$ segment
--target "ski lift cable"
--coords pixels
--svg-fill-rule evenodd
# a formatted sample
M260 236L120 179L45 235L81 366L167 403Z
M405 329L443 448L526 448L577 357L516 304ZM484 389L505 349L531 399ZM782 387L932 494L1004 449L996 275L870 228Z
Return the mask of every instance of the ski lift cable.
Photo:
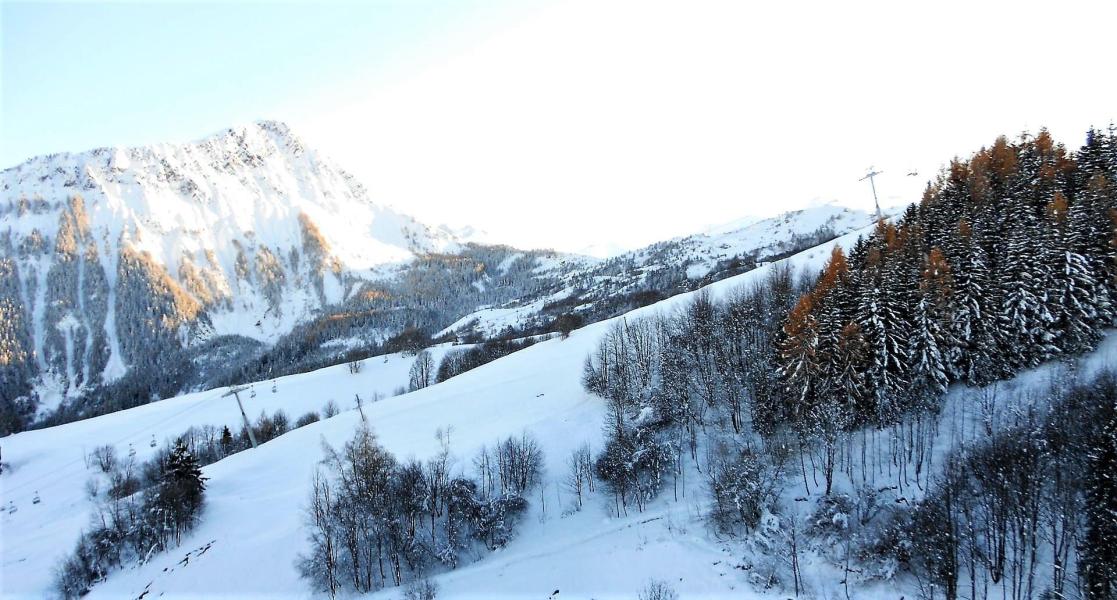
M188 406L184 409L154 423L145 425L139 430L125 435L107 444L115 446L131 438L142 435L144 431L160 426L206 404L210 400L220 397L215 395ZM67 478L70 474L64 470L84 461L84 456L80 459L75 459L50 472L41 475L11 487L5 487L5 495L21 490L41 481Z
M190 411L199 407L205 403L208 398L203 400L154 423L145 425L142 429L125 435L115 440L108 442L108 445L115 446L131 438L142 435L144 429L151 429L162 425L185 414ZM6 488L6 492L11 492L20 490L29 487L34 483L54 478L61 479L63 475L69 475L65 470L85 460L84 456L80 459L75 459L69 462L65 463L60 467L49 473L44 474L15 486Z

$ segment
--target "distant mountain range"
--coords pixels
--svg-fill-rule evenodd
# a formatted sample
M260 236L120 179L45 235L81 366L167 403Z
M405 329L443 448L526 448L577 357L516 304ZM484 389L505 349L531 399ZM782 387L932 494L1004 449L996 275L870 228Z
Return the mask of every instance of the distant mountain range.
M776 218L723 227L630 252L594 250L608 259L474 242L489 237L475 228L432 227L371 200L363 184L303 142L282 122L263 121L223 131L193 143L93 150L36 157L0 173L0 275L0 412L19 415L14 430L52 413L67 413L66 419L132 406L187 390L305 370L376 349L403 331L481 338L544 330L557 314L575 312L592 321L748 269L767 258L867 225L868 214L826 205Z

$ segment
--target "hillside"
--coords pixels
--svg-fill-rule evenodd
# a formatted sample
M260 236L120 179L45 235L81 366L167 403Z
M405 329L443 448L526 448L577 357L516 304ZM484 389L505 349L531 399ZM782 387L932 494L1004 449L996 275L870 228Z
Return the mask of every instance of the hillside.
M505 331L545 326L558 315L569 313L583 315L586 323L612 317L631 309L747 271L872 224L873 218L869 213L832 204L825 204L805 209L791 211L772 218L751 220L746 223L735 222L700 233L659 242L640 249L620 253L599 262L589 262L571 269L563 275L557 292L540 298L522 298L497 306L485 306L462 317L441 332L467 338L471 336L493 337Z
M571 492L562 484L568 453L587 441L596 452L603 444L601 425L607 405L583 390L580 382L583 363L618 321L605 321L574 332L568 340L549 340L429 388L363 405L364 414L381 444L398 456L426 459L439 453L439 432L448 436L454 471L469 471L476 450L508 433L531 432L545 452L545 476L520 531L508 546L491 556L475 555L465 566L438 576L442 598L547 597L557 588L565 598L629 598L650 579L666 580L685 597L768 597L756 579L764 555L785 561L785 549L756 547L763 535L741 539L712 537L707 515L711 502L703 474L687 468L677 501L669 491L640 512L617 516L612 496L603 489L588 495L584 509L575 512ZM307 547L305 510L322 443L340 446L361 424L361 414L344 399L387 389L403 380L410 358L371 358L358 376L338 367L278 380L274 395L261 383L258 396L245 401L249 414L281 407L291 415L318 407L331 398L349 409L204 468L209 494L202 523L174 551L153 556L148 564L114 573L93 588L92 598L227 595L313 596L292 566ZM149 454L148 439L175 436L188 424L236 424L239 418L230 398L220 399L219 389L46 430L23 433L5 439L5 496L19 511L3 514L3 577L6 595L39 596L50 585L51 567L89 517L91 504L83 492L82 450L61 440L80 439L86 444L113 443L122 452L131 445L141 460ZM775 263L703 288L715 302L729 298L785 264L807 273L823 268L835 244L851 249L863 230ZM938 429L934 463L951 447L970 435L976 444L985 435L976 425L990 415L974 410L976 392L958 385L944 398L943 411L955 425ZM802 549L802 579L815 595L843 593L825 542ZM624 315L628 324L654 315L678 313L694 301L696 294L686 294ZM1000 387L1004 396L1049 382L1059 369L1045 367L1023 373ZM1114 339L1109 339L1076 367L1080 378L1115 362ZM876 593L878 582L859 579L857 597ZM1011 423L1015 410L1005 407L995 417ZM807 496L823 507L821 488ZM371 597L395 598L396 590L386 590ZM788 524L781 519L767 535L774 535ZM788 503L803 493L788 490Z
M192 143L95 150L33 158L0 174L5 202L0 205L0 314L0 432L67 422L217 386L303 372L349 359L394 351L393 338L407 332L477 341L553 331L556 318L571 314L592 323L735 274L869 223L867 214L827 205L659 243L606 260L471 241L477 230L429 227L371 200L365 187L333 162L305 144L282 122L264 121L223 131Z
M556 586L576 591L579 572L568 562L579 555L581 544L596 538L592 547L637 552L629 542L651 536L667 552L618 578L606 570L580 584L586 595L604 589L620 595L667 567L685 577L700 565L708 576L695 579L681 589L725 593L742 582L722 579L713 564L725 551L688 535L675 539L661 524L641 525L651 514L611 520L605 511L612 501L603 492L569 522L560 516L571 500L557 485L569 451L586 441L598 449L604 405L581 388L580 375L585 358L613 324L609 320L579 330L566 340L549 340L435 386L365 405L365 414L381 442L399 456L429 457L438 450L436 430L450 431L456 469L467 469L476 449L500 436L526 430L538 437L547 458L547 518L529 517L529 529L497 558L483 559L475 568L447 575L446 591L466 597L504 591L502 579L484 575L494 569L507 573L520 591L545 595ZM252 450L233 455L204 469L209 481L209 499L202 525L181 543L181 551L157 557L139 570L114 573L108 581L94 588L94 597L137 596L151 583L151 595L244 594L310 594L291 566L304 547L303 510L322 439L336 446L349 438L360 422L359 412L351 408L332 418L300 428ZM131 444L140 460L150 452L147 442L180 434L190 424L236 425L239 418L231 398L219 399L224 390L213 390L46 430L21 433L4 440L4 460L14 468L5 471L5 499L18 505L18 513L4 514L3 577L7 593L38 595L49 586L52 566L87 522L91 505L84 493L83 449L59 441L80 438L85 448L112 442L122 454ZM293 418L332 399L350 408L354 393L370 397L373 390L386 391L403 384L407 358L368 359L360 376L349 375L342 366L279 380L275 396L261 383L258 397L245 402L248 415L281 407ZM788 259L797 269L816 270L824 264L831 244L825 244ZM760 279L773 265L716 283L708 289L719 296ZM684 306L693 295L684 294L626 315L628 319ZM541 558L553 554L568 558L553 562L553 581L531 574ZM699 528L690 506L675 506L670 512L683 528ZM176 567L185 553L213 541L205 555ZM663 565L662 557L672 553L688 557ZM465 576L470 583L454 592L452 581ZM837 243L852 244L857 234L841 237ZM43 503L30 503L37 490Z
M322 328L342 315L362 314L360 345L373 345L402 330L406 324L445 324L484 302L503 301L524 292L540 257L559 262L551 252L520 252L520 264L513 265L511 249L470 244L471 229L433 228L371 200L365 187L332 161L305 145L283 122L263 121L223 131L192 143L104 149L36 157L0 173L4 197L0 207L0 307L4 317L0 332L0 395L5 421L0 430L16 428L63 406L67 419L114 410L105 398L116 397L116 409L194 389L212 387L290 336L298 326ZM460 303L431 316L421 309L439 294L453 294ZM350 349L345 339L332 341L335 354ZM503 263L501 271L471 268Z

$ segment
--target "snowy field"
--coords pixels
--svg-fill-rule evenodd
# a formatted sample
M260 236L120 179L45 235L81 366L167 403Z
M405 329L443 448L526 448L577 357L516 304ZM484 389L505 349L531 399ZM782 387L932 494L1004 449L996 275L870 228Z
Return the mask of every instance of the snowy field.
M173 398L136 408L44 430L23 432L0 440L5 468L0 483L0 553L0 590L6 595L40 596L49 584L52 568L90 520L91 506L84 492L85 483L95 472L87 467L85 457L96 446L112 444L122 458L135 448L137 463L149 459L157 450L149 446L153 437L161 447L191 426L227 426L239 432L242 420L233 397L222 397L228 387ZM263 411L270 415L281 408L292 421L308 411L322 412L323 406L332 399L342 410L355 409L355 395L360 395L366 405L376 396L385 398L400 386L406 386L413 357L396 354L366 359L360 374L352 375L344 364L296 376L281 377L275 380L260 382L240 394L249 419L254 421ZM440 345L429 350L435 362L455 346ZM12 504L18 510L12 515L7 510ZM32 503L37 493L42 502ZM317 456L317 444L310 453Z
M669 488L644 512L611 518L612 498L600 489L579 513L571 511L572 499L560 485L569 453L586 441L599 451L604 403L581 389L582 363L613 322L609 320L575 331L569 339L543 342L429 388L365 405L364 412L379 441L399 458L430 458L439 448L436 431L448 432L455 472L472 470L471 459L480 447L510 434L531 431L545 451L547 471L516 538L505 548L437 578L443 598L548 598L557 589L561 598L632 598L650 578L668 581L686 598L771 598L751 589L737 548L715 540L704 523L703 480L690 476L677 503ZM256 384L257 397L245 399L249 417L283 408L292 419L333 399L346 411L205 467L207 503L200 523L175 550L152 558L147 564L116 572L94 588L91 598L310 597L312 592L296 573L294 563L307 546L303 522L312 474L322 457L322 442L340 447L362 422L353 402L354 393L366 398L405 385L411 357L370 358L359 375L351 375L344 365L280 379L273 395L270 381ZM237 425L240 418L232 398L219 398L225 391L215 389L52 429L22 433L3 440L3 459L13 467L0 478L2 504L15 503L19 512L0 514L0 589L5 597L41 597L48 593L53 566L71 547L92 513L83 488L90 475L81 456L96 444L112 443L123 453L132 445L141 460L153 450L147 445L153 435L161 442L196 424ZM857 238L856 232L787 259L799 269L821 269L835 243L849 247ZM765 276L770 265L707 287L715 299ZM691 300L689 293L632 312L621 319L676 309ZM1090 365L1111 364L1117 345L1111 338L1086 361ZM1021 375L1014 385L1041 387L1049 373L1043 369ZM375 598L399 598L400 590L389 589L371 595ZM809 585L825 569L815 568L805 565ZM879 597L899 598L898 590L880 590ZM962 398L968 391L958 387L947 400ZM432 352L438 361L447 346ZM37 490L43 502L31 504Z

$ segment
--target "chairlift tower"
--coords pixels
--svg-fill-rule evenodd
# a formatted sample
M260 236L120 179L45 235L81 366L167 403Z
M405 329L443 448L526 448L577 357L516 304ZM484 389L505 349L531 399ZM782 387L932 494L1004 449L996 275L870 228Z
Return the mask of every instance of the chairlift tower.
M249 388L246 386L233 386L224 394L220 397L226 397L232 395L235 397L239 407L243 422L251 443L254 449L258 447L254 433L245 413L242 402L239 397L239 392Z
M874 201L876 211L877 221L883 220L876 192L874 180L875 176L882 174L884 171L877 171L870 165L869 171L866 175L859 179L859 181L869 180L871 185Z

